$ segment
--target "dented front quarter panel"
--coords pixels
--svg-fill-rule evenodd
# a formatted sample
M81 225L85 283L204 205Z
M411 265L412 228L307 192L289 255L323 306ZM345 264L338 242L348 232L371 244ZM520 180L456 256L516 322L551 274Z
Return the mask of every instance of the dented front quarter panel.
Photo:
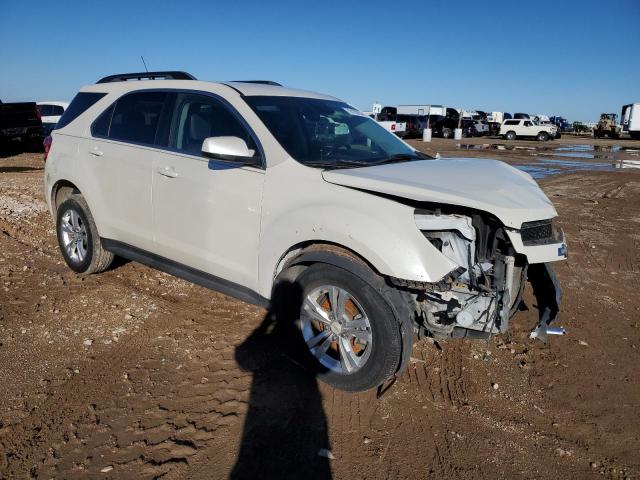
M458 266L444 256L427 240L416 226L413 208L398 202L358 190L332 184L323 180L321 170L308 167L290 159L280 164L268 169L264 192L259 261L259 276L260 294L268 298L277 268L285 253L295 246L307 243L322 242L337 244L351 250L363 258L382 274L408 280L424 282L436 282Z

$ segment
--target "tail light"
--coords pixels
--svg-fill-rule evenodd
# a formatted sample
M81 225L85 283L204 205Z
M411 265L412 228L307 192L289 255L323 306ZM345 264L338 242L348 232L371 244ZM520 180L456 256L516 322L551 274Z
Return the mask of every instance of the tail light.
M391 129L393 132L396 128L396 124L394 123L392 123L390 129L391 127Z
M36 108L36 112L37 118L40 122L42 117L41 110L41 106L37 105Z
M46 137L45 138L43 142L44 152L44 161L46 162L52 143L52 136L50 135Z

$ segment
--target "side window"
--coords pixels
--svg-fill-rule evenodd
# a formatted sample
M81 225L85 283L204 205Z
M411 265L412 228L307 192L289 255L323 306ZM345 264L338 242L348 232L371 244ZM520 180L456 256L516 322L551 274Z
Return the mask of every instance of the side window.
M109 129L115 106L113 103L109 108L102 113L94 122L91 127L91 132L92 136L97 137L107 138L109 135Z
M60 116L64 113L64 109L62 106L56 105L51 105L51 115L54 116Z
M139 92L126 95L117 101L112 115L108 138L128 142L152 145L155 143L156 134L162 111L167 96L167 92Z
M518 125L519 123L518 121L510 120L509 120L505 122L505 125Z
M61 129L69 124L89 108L106 95L106 93L88 92L79 92L74 98L56 125L56 129Z
M52 115L51 110L52 112L51 105L43 104L42 104L41 105L37 105L37 109L39 110L41 116L50 116Z
M525 121L524 124L524 126L529 127L533 126L532 125L532 122L530 121Z
M201 155L201 150L204 139L209 137L228 136L241 137L247 144L248 148L256 150L256 146L250 134L242 124L224 104L218 100L207 95L183 93L177 96L172 121L170 146L176 150L195 155Z

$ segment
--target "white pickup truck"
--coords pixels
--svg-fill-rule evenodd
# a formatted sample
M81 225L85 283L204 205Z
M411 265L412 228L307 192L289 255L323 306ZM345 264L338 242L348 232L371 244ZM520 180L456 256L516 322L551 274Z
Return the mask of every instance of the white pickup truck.
M387 120L385 116L379 116L372 112L363 112L368 116L373 119L381 126L391 133L400 134L406 131L406 123L402 122L397 122L394 120Z
M507 140L514 140L520 137L533 137L540 141L546 141L555 138L557 130L556 126L552 124L540 124L530 119L508 119L503 122L500 129L499 134Z
M399 134L403 133L406 129L406 123L402 122L390 121L379 121L375 121L384 128L392 133Z

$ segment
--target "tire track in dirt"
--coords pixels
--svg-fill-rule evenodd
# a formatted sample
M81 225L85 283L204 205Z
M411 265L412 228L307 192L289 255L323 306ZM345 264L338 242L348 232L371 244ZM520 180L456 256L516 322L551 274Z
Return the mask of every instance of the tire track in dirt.
M79 369L82 373L75 376L53 391L38 409L20 423L11 427L11 436L1 436L5 458L3 469L18 476L27 472L41 476L72 478L97 473L104 468L114 468L114 473L153 478L183 464L207 444L220 429L236 424L246 410L246 400L250 378L236 367L233 358L234 344L243 337L237 334L227 338L214 335L206 326L206 322L183 321L177 326L171 316L179 311L182 318L210 318L235 308L236 301L216 298L216 308L211 308L203 295L200 302L177 297L170 301L159 295L150 294L160 307L160 312L138 332L127 336L108 350L108 354L83 362ZM69 297L80 292L91 294L108 286L114 286L121 290L149 296L148 287L138 285L128 277L124 280L112 272L80 283L61 274L58 286L48 290L51 296L63 294ZM208 335L212 338L210 348L202 349L201 338ZM55 269L52 254L46 255L49 269ZM141 357L141 351L158 353L150 357ZM147 268L129 265L124 267L133 270ZM119 399L103 403L101 399L114 397ZM166 329L169 335L156 335ZM186 359L182 352L189 352Z

